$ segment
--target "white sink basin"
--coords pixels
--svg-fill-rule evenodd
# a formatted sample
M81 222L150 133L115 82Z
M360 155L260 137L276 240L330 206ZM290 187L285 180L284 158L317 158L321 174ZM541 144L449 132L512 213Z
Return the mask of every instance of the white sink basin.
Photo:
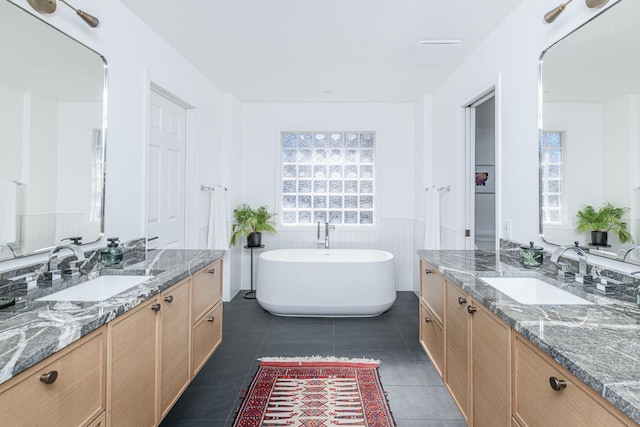
M573 305L592 304L591 302L554 286L540 279L528 277L522 278L501 277L497 278L480 278L485 282L515 300L523 304L527 304L540 305L544 304L567 305Z
M54 293L37 299L39 301L102 301L127 290L153 277L154 276L110 276L100 276L96 278Z

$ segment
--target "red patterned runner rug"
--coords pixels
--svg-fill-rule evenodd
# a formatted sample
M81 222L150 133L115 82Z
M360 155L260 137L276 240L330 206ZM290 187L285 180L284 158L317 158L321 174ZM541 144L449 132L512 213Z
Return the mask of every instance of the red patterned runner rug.
M395 425L377 373L378 361L366 359L329 358L312 357L308 358L262 358L258 371L239 410L234 427L331 427L338 426L361 427L391 427Z

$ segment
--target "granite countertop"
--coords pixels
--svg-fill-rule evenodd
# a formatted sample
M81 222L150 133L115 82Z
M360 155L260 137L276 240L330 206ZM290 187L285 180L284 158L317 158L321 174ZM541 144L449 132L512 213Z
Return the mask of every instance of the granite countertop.
M597 293L593 287L587 288L573 281L558 280L547 265L544 269L525 269L509 254L491 251L481 251L445 250L441 251L419 250L418 255L473 298L491 311L522 335L631 418L640 424L640 310L636 304L611 298ZM525 277L536 277L590 301L593 305L528 305L519 303L482 281L482 277Z
M133 308L224 255L224 251L204 250L159 250L147 252L144 260L130 265L125 264L122 268L103 268L100 274L119 275L152 275L152 278L104 301L88 302L60 301L36 301L35 299L61 289L35 289L20 298L20 302L13 307L0 310L0 384ZM79 280L69 281L66 286L77 284Z

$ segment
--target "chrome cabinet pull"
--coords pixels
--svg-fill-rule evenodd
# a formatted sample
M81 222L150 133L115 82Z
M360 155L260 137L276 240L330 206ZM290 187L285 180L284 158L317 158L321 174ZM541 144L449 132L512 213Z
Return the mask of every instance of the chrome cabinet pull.
M159 312L161 309L161 304L158 303L153 305L152 304L151 309L154 311Z
M466 299L462 297L458 297L458 302L461 306L462 305L467 303L467 300Z
M166 301L168 303L172 303L174 298L172 295L171 295L164 297L164 301Z
M58 372L54 370L51 371L40 376L40 381L46 384L53 384L56 380L58 376Z
M427 269L425 267L424 273L428 275L429 274L433 273L433 270Z
M210 321L208 322L213 322L215 321L215 317L213 316L212 316L206 320Z
M428 317L425 317L425 323L427 323L432 322L432 318Z
M215 274L216 271L215 268L213 268L207 271L209 272L207 273L211 274Z
M565 381L553 376L549 378L549 382L551 387L554 391L561 391L561 390L566 388L567 385Z
M477 311L476 307L472 306L468 305L470 306L467 306L467 312L470 314L472 314Z

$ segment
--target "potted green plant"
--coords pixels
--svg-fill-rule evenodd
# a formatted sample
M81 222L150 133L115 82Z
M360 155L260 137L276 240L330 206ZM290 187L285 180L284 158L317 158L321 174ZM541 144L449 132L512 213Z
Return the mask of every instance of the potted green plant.
M618 240L622 243L632 242L632 237L627 228L627 223L622 220L622 217L629 212L630 208L619 208L615 207L610 203L606 201L601 208L597 209L590 205L585 205L583 209L579 210L577 214L578 219L577 228L579 232L591 230L591 244L595 246L607 246L608 238L608 232L611 231L617 234Z
M252 247L257 247L261 246L261 242L262 232L276 232L274 218L276 214L269 211L265 205L261 206L255 209L246 204L242 204L234 209L233 214L234 222L232 225L232 233L230 241L230 246L235 244L239 236L247 236L247 246Z

